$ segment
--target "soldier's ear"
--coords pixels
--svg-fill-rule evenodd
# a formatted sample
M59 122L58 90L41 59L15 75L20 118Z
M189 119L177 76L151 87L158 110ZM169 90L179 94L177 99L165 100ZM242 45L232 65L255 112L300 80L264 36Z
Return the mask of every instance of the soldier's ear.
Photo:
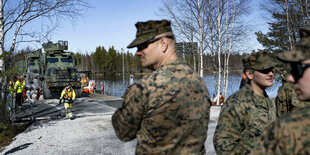
M253 78L253 71L251 70L246 70L245 73L246 77L250 80L254 79Z
M160 46L161 52L165 53L168 48L169 43L167 42L169 41L168 38L163 37L162 40L161 38L159 42Z

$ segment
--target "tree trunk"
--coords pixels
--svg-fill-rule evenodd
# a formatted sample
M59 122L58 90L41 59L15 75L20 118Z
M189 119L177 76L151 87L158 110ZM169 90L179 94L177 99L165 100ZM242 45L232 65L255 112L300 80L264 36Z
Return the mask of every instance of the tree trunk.
M218 30L218 47L219 45L218 50L218 78L217 93L218 98L217 99L216 104L219 105L220 94L221 88L221 71L222 73L221 68L221 20L220 16L221 18L220 7L220 0L218 0L218 24L217 22Z
M227 70L226 74L228 75L226 75L227 81L226 79L226 83L225 87L226 86L224 94L225 99L227 95L228 82L229 76L229 61L231 53L232 45L232 41L234 26L235 15L236 9L236 1L234 0L234 8L233 13L232 26L230 34L230 37L229 50L226 63L227 63L226 66L226 72Z
M229 13L228 15L229 11L229 5L228 0L226 0L227 7L226 10L226 26L225 39L224 48L225 46L224 53L225 51L224 56L224 61L223 76L223 91L221 92L225 92L223 94L224 97L226 97L227 87L228 82L228 78L227 75L228 77L227 71L228 73L228 61L227 56L228 58L227 53L228 55L227 48L228 32L228 23Z
M287 28L288 36L290 47L290 49L293 49L293 46L291 36L289 22L290 24L289 19L289 14L287 0L285 0L286 11L287 23Z
M4 52L4 29L3 14L3 0L0 0L0 54L1 56ZM0 58L0 72L5 71L4 64L4 60L3 58L4 57Z
M203 32L204 32L203 28L201 12L200 0L196 1L198 2L198 10L199 10L198 12L199 24L200 40L200 46L199 50L200 52L199 51L200 55L200 76L202 77L204 76L203 67Z

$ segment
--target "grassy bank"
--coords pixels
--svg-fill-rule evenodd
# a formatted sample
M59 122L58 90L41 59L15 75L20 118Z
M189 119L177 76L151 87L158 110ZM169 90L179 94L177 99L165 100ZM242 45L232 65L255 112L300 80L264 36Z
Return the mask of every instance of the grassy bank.
M14 137L18 135L19 133L24 132L27 128L27 127L31 125L33 123L21 123L19 124L11 124L7 126L1 125L2 131L0 133L0 153L4 148L4 147L8 145L13 141Z

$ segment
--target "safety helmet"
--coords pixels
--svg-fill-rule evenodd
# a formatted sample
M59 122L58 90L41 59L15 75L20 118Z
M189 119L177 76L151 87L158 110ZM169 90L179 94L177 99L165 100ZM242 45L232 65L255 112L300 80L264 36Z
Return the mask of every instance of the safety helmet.
M66 83L66 87L69 86L71 86L70 83Z

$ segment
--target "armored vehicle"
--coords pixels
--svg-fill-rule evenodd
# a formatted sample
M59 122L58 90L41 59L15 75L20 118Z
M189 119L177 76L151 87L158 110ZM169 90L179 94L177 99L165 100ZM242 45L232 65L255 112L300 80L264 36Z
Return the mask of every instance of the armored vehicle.
M31 79L36 78L34 77L39 77L40 72L40 68L41 62L40 64L41 58L40 59L42 52L41 50L37 50L37 51L28 52L26 56L26 75Z
M30 78L37 77L39 76L40 72L40 64L41 50L36 50L38 51L33 51L23 52L18 54L14 56L13 62L13 66L17 67L19 75L25 75Z
M77 97L81 96L81 87L80 83L81 79L76 68L76 60L73 52L68 51L68 41L58 41L58 43L49 42L42 45L44 51L42 52L40 69L41 69L40 81L41 83L41 88L43 88L43 98L46 99L51 97L51 93L61 92L64 88L67 83L70 83L75 91Z

